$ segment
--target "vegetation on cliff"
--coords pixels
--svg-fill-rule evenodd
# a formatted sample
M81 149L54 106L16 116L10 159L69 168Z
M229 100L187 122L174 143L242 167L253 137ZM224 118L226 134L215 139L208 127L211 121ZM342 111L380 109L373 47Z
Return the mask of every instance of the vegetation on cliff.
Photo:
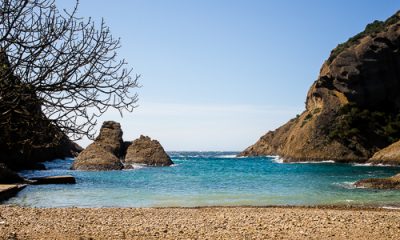
M356 149L358 145L361 141L363 145L377 146L381 148L389 145L400 139L400 113L387 112L376 110L372 110L360 108L356 103L350 103L341 107L334 121L336 123L328 128L328 135L330 139L339 141L347 145L352 149Z
M397 13L396 13L385 21L381 21L377 20L367 25L363 31L350 38L345 42L340 44L334 49L333 49L329 58L328 57L328 62L330 63L342 52L346 49L353 45L358 44L360 39L368 35L372 35L384 30L387 27L395 23L400 20L400 18Z

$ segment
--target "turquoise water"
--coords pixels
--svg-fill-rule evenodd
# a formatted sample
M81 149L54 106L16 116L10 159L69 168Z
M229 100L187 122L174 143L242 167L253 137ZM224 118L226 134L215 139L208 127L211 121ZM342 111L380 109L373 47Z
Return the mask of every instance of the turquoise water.
M354 188L352 184L357 180L363 178L392 176L400 171L400 167L359 166L347 164L323 163L299 163L293 164L279 163L275 157L264 157L235 158L233 152L173 152L169 154L176 165L161 168L143 167L131 170L102 172L96 172L74 171L68 170L73 160L61 160L45 163L49 170L43 171L26 171L21 173L27 177L70 174L76 177L78 183L74 185L51 185L29 186L5 203L27 206L47 207L162 207L181 206L185 207L202 206L222 206L251 205L255 206L276 205L314 205L337 204L393 206L400 206L400 191L372 190Z

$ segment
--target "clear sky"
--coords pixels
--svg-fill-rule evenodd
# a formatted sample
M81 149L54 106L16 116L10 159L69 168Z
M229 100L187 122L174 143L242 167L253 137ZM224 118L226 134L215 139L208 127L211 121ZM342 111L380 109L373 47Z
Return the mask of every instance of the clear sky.
M132 140L143 134L158 139L167 150L242 150L253 143L263 134L278 127L303 110L307 90L317 78L321 65L335 46L364 29L365 25L375 20L384 20L400 9L400 0L305 0L301 1L287 0L178 0L80 0L79 15L83 17L92 17L97 23L103 17L114 35L121 38L122 46L118 54L127 60L137 74L141 74L140 82L143 87L137 90L140 98L138 107L133 113L126 113L122 119L119 114L111 111L102 116L98 121L109 120L119 121L122 125L125 140ZM60 8L66 7L72 1L56 0ZM82 140L80 144L86 146L90 141Z

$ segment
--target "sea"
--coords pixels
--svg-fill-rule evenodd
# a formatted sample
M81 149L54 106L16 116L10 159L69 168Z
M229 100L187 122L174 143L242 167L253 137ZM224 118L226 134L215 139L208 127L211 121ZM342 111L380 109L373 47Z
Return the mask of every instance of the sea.
M211 206L290 206L304 205L308 206L331 205L373 206L391 208L400 208L400 191L390 190L376 190L356 188L353 184L359 179L391 176L400 172L400 167L386 166L374 166L358 164L339 164L332 161L319 162L283 163L280 158L275 156L261 157L236 157L237 152L168 152L175 164L168 167L148 167L141 165L134 165L134 169L118 171L75 171L69 170L74 159L58 160L44 163L48 170L40 171L22 171L22 176L29 177L64 175L72 175L76 178L77 184L45 185L29 185L16 196L3 203L34 207L188 207Z

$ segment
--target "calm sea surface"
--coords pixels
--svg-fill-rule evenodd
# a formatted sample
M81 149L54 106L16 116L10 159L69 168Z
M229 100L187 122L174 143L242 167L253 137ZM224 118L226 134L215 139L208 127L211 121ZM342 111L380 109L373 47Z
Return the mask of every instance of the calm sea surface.
M201 206L225 206L248 205L258 206L273 205L313 205L336 204L395 206L400 206L400 191L372 190L354 188L352 184L358 179L376 177L388 177L400 172L400 167L369 166L329 163L297 163L293 164L279 163L279 159L272 157L260 157L236 158L234 152L169 152L175 166L156 168L139 166L132 170L100 172L73 171L69 170L72 160L57 160L46 164L49 170L43 171L26 171L22 173L25 177L60 175L70 174L76 177L78 183L74 185L50 185L28 186L15 197L4 203L26 206L46 207L161 207L180 206L184 207Z

